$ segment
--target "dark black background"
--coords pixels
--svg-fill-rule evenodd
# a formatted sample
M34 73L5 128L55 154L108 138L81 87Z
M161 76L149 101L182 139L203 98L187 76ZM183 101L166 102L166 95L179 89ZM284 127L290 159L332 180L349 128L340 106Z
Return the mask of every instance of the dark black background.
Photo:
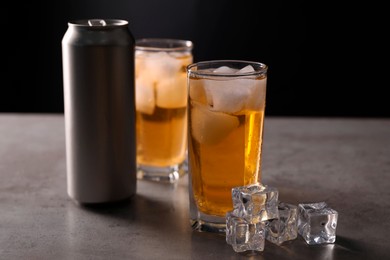
M385 23L385 15L380 15L382 7L355 3L343 6L338 3L315 1L315 5L304 1L169 0L88 0L50 1L9 1L3 8L1 47L3 67L1 74L0 112L63 113L63 95L61 53L61 40L67 29L67 22L74 19L97 18L112 18L128 20L130 29L135 38L158 37L187 39L194 42L194 60L229 59L255 60L269 65L266 114L274 116L327 116L350 117L390 117L390 104L386 89L390 82L384 75L388 74L385 55L380 49L386 45L384 40L389 30Z

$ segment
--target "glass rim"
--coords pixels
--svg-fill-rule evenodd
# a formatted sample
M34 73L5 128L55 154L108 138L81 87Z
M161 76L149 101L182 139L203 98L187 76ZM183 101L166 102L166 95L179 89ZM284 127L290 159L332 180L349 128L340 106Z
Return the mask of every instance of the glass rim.
M189 74L192 74L196 76L202 76L223 77L232 77L253 76L265 74L267 73L268 67L266 64L259 62L255 61L241 60L209 60L207 61L202 61L194 63L188 65L186 69ZM197 67L201 65L215 64L219 64L221 66L226 66L227 63L233 63L247 65L256 65L255 71L251 72L237 73L231 74L233 73L216 73L211 71L207 71L201 70L202 71L195 70L191 70L195 67Z
M189 40L176 39L170 38L140 38L135 41L135 49L139 51L164 51L168 52L179 51L191 51L193 48L193 42Z

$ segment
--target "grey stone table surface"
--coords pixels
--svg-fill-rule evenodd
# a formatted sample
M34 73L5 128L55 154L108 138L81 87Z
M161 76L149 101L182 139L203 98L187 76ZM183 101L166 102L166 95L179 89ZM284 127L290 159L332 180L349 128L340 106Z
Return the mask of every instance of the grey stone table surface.
M281 201L293 203L325 201L339 213L336 243L317 246L307 246L301 237L279 246L266 242L264 252L256 254L237 254L225 241L225 236L192 231L189 223L188 204L188 182L187 175L174 185L142 181L137 181L137 194L129 200L118 204L93 207L81 207L66 195L65 135L63 115L37 114L3 114L0 118L0 259L390 259L389 246L390 218L390 119L324 118L280 118L266 117L263 150L263 183L279 188Z

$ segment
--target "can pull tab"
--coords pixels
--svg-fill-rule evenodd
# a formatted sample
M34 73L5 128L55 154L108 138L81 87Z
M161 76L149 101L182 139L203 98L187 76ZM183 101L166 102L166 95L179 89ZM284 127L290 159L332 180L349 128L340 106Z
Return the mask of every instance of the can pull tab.
M88 25L91 26L106 26L106 24L105 20L101 19L90 19L92 20L88 20Z

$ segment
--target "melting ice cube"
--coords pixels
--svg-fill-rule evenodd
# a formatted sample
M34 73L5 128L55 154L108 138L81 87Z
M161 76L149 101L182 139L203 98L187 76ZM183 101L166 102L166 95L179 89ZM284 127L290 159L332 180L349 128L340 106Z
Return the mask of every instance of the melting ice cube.
M187 91L186 74L182 73L176 73L173 77L163 78L156 83L156 106L164 108L176 108L185 107L187 104Z
M190 82L189 93L190 99L199 103L204 104L208 104L207 101L206 94L205 90L204 85L205 80L201 79L191 79Z
M137 63L138 67L137 70L139 70L136 74L141 75L146 71L148 75L148 78L154 82L156 82L165 78L174 77L180 70L182 66L180 60L176 59L168 54L167 52L157 52L153 53L143 54L142 57L136 58L142 60Z
M236 72L239 73L248 73L253 72L255 71L253 67L251 65L247 65L247 66L243 68Z
M232 212L228 212L226 215L226 242L231 245L235 252L244 252L249 250L262 251L264 250L265 230L265 223L258 221L253 222L237 216Z
M235 79L228 78L221 80L209 80L205 81L205 88L207 99L208 104L213 107L213 110L227 113L232 114L241 111L245 108L245 103L252 93L254 86L254 80L242 79Z
M218 74L233 74L237 72L237 70L229 67L227 66L222 66L212 71L215 73Z
M245 109L249 110L253 110L255 111L264 110L265 106L266 84L267 78L262 78L264 79L256 79L255 82L255 86L252 92L252 96L250 96L246 103Z
M213 144L217 144L222 140L233 130L239 126L239 121L237 117L219 112L214 111L210 111L208 106L195 102L191 102L192 107L191 112L191 124L192 136L200 143Z
M315 244L330 243L334 243L336 238L336 231L338 215L338 212L327 206L326 202L318 202L320 203L299 204L298 232L305 240L309 245Z
M242 114L247 110L258 111L263 110L265 105L266 83L266 78L261 79L252 77L234 78L236 77L219 77L221 78L201 79L191 79L190 86L190 98L203 104L208 104L212 110L231 114ZM251 72L255 70L249 65L238 71L225 66L219 68L215 70L225 74L243 72Z
M297 238L297 231L298 211L297 206L291 204L280 202L278 206L279 214L279 218L275 219L268 220L266 226L266 239L273 243L279 245L286 241L291 240Z
M155 107L155 101L154 86L153 82L149 80L148 81L146 77L144 78L140 78L136 79L135 89L136 109L139 112L145 113L151 115L149 114L153 114Z
M186 81L185 77L179 74L182 65L179 60L171 56L166 52L156 52L154 53L137 53L136 64L136 106L137 110L148 114L152 114L156 104L164 108L183 107L186 105L187 96Z
M278 191L275 187L264 186L260 184L250 184L252 185L241 186L232 188L232 192L233 206L237 216L244 218L248 220L254 219L258 219L262 221L280 217L279 216L278 211Z
M265 88L266 84L266 79L259 80L248 78L240 78L236 79L230 78L226 78L219 80L205 80L204 85L208 105L213 106L213 110L233 114L238 114L246 110L260 110L260 109L264 103Z

